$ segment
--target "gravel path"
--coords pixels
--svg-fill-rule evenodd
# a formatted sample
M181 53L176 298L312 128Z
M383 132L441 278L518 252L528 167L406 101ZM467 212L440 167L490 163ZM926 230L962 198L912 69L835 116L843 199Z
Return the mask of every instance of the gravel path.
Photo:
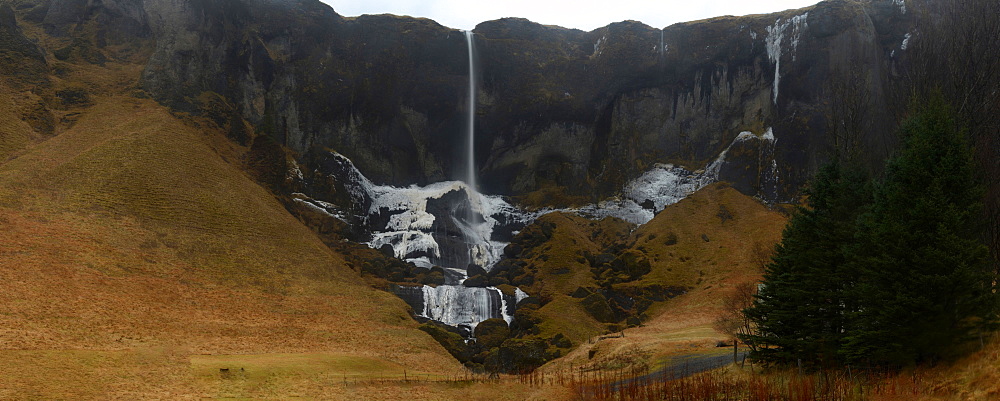
M686 377L702 372L719 368L727 365L733 362L733 355L729 353L718 355L713 355L693 354L681 356L670 361L667 366L648 374L631 378L625 379L612 383L612 387L616 392L620 387L635 383L654 383L659 381L680 379ZM736 359L741 360L746 356L746 351L741 351Z

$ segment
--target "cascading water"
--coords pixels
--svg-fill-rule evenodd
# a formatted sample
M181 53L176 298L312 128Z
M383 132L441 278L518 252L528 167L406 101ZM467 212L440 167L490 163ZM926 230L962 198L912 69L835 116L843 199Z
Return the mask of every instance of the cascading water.
M484 201L482 195L478 193L475 157L476 68L475 61L474 34L470 29L465 32L468 58L468 81L466 141L466 170L464 179L466 184L469 207L456 207L450 217L454 220L467 247L468 258L458 255L444 262L460 269L473 265L488 268L495 260L489 251L490 246L490 234L476 228L484 217L477 209L481 211ZM467 328L471 333L479 322L492 318L502 318L509 323L512 319L507 307L506 297L501 291L493 287L483 288L465 287L462 283L468 274L463 274L456 285L423 286L422 291L423 310L422 316L454 326ZM521 299L514 299L515 303Z
M476 176L475 157L474 149L475 147L475 122L476 100L476 82L474 34L470 29L465 32L468 54L469 75L467 109L467 171L466 182L473 191L478 191Z
M444 226L451 227L451 234L439 239L449 244L448 248L456 250L462 247L454 238L460 237L465 246L465 254L458 252L437 253L435 261L460 275L451 282L434 287L424 286L420 288L420 297L411 289L404 289L400 294L424 317L439 321L449 325L466 328L471 335L479 322L492 318L501 318L510 324L513 313L513 306L527 295L518 289L514 295L506 295L494 287L479 288L467 287L462 284L467 276L466 268L473 264L488 270L499 258L499 254L505 244L494 240L494 228L497 224L494 213L488 213L504 208L496 200L482 195L477 190L477 172L475 158L476 67L475 56L474 35L472 31L465 31L469 67L466 138L466 162L464 199L460 196L451 196L447 213L432 214L431 218L450 221ZM446 200L447 193L435 199ZM432 228L433 220L427 226Z

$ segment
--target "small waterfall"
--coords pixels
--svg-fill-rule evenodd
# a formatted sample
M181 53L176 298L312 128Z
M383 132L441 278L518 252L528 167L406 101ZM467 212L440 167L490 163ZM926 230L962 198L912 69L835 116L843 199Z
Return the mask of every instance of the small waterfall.
M467 287L460 285L440 285L436 287L423 286L423 301L424 305L423 316L453 326L461 326L468 327L471 332L479 322L492 318L502 318L509 322L510 318L503 307L505 302L501 291L495 288L483 288Z
M473 191L478 191L476 176L475 152L475 123L476 101L476 82L474 34L471 30L466 30L465 34L468 52L469 75L467 116L467 171L466 182Z

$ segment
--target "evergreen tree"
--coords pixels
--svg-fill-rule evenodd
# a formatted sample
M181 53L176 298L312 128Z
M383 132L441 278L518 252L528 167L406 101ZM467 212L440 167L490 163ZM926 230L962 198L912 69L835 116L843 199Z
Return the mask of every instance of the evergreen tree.
M835 162L821 169L807 190L808 199L806 207L800 207L790 221L777 248L772 262L767 266L762 287L753 306L744 312L756 327L756 333L741 338L752 346L751 358L768 363L798 363L821 367L839 364L839 349L846 324L845 310L854 303L845 298L845 287L853 284L856 274L849 269L844 249L854 238L857 217L870 202L870 181L856 170L844 170L839 163Z
M901 366L944 356L955 345L979 333L996 320L997 297L994 291L995 274L990 268L988 250L981 240L982 227L980 223L983 188L976 179L971 153L965 138L942 100L936 98L921 107L917 115L903 124L903 147L899 155L889 161L885 181L877 188L873 208L861 220L858 232L858 245L850 249L859 278L857 284L850 287L850 296L860 302L849 315L851 323L847 329L841 354L853 364Z

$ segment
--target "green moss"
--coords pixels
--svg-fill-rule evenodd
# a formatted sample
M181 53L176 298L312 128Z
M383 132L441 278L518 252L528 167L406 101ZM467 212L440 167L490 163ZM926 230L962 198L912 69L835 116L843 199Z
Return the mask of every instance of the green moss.
M469 362L472 358L472 350L460 335L449 330L443 326L443 324L431 321L421 325L419 329L427 333L438 342L454 357L461 362Z
M498 347L506 340L510 337L510 330L506 322L502 319L496 318L492 318L479 323L474 330L474 334L477 341L477 346L483 349L490 349Z
M595 319L600 322L609 323L616 321L614 314L606 298L602 295L598 293L592 293L582 300L580 302L586 312Z

